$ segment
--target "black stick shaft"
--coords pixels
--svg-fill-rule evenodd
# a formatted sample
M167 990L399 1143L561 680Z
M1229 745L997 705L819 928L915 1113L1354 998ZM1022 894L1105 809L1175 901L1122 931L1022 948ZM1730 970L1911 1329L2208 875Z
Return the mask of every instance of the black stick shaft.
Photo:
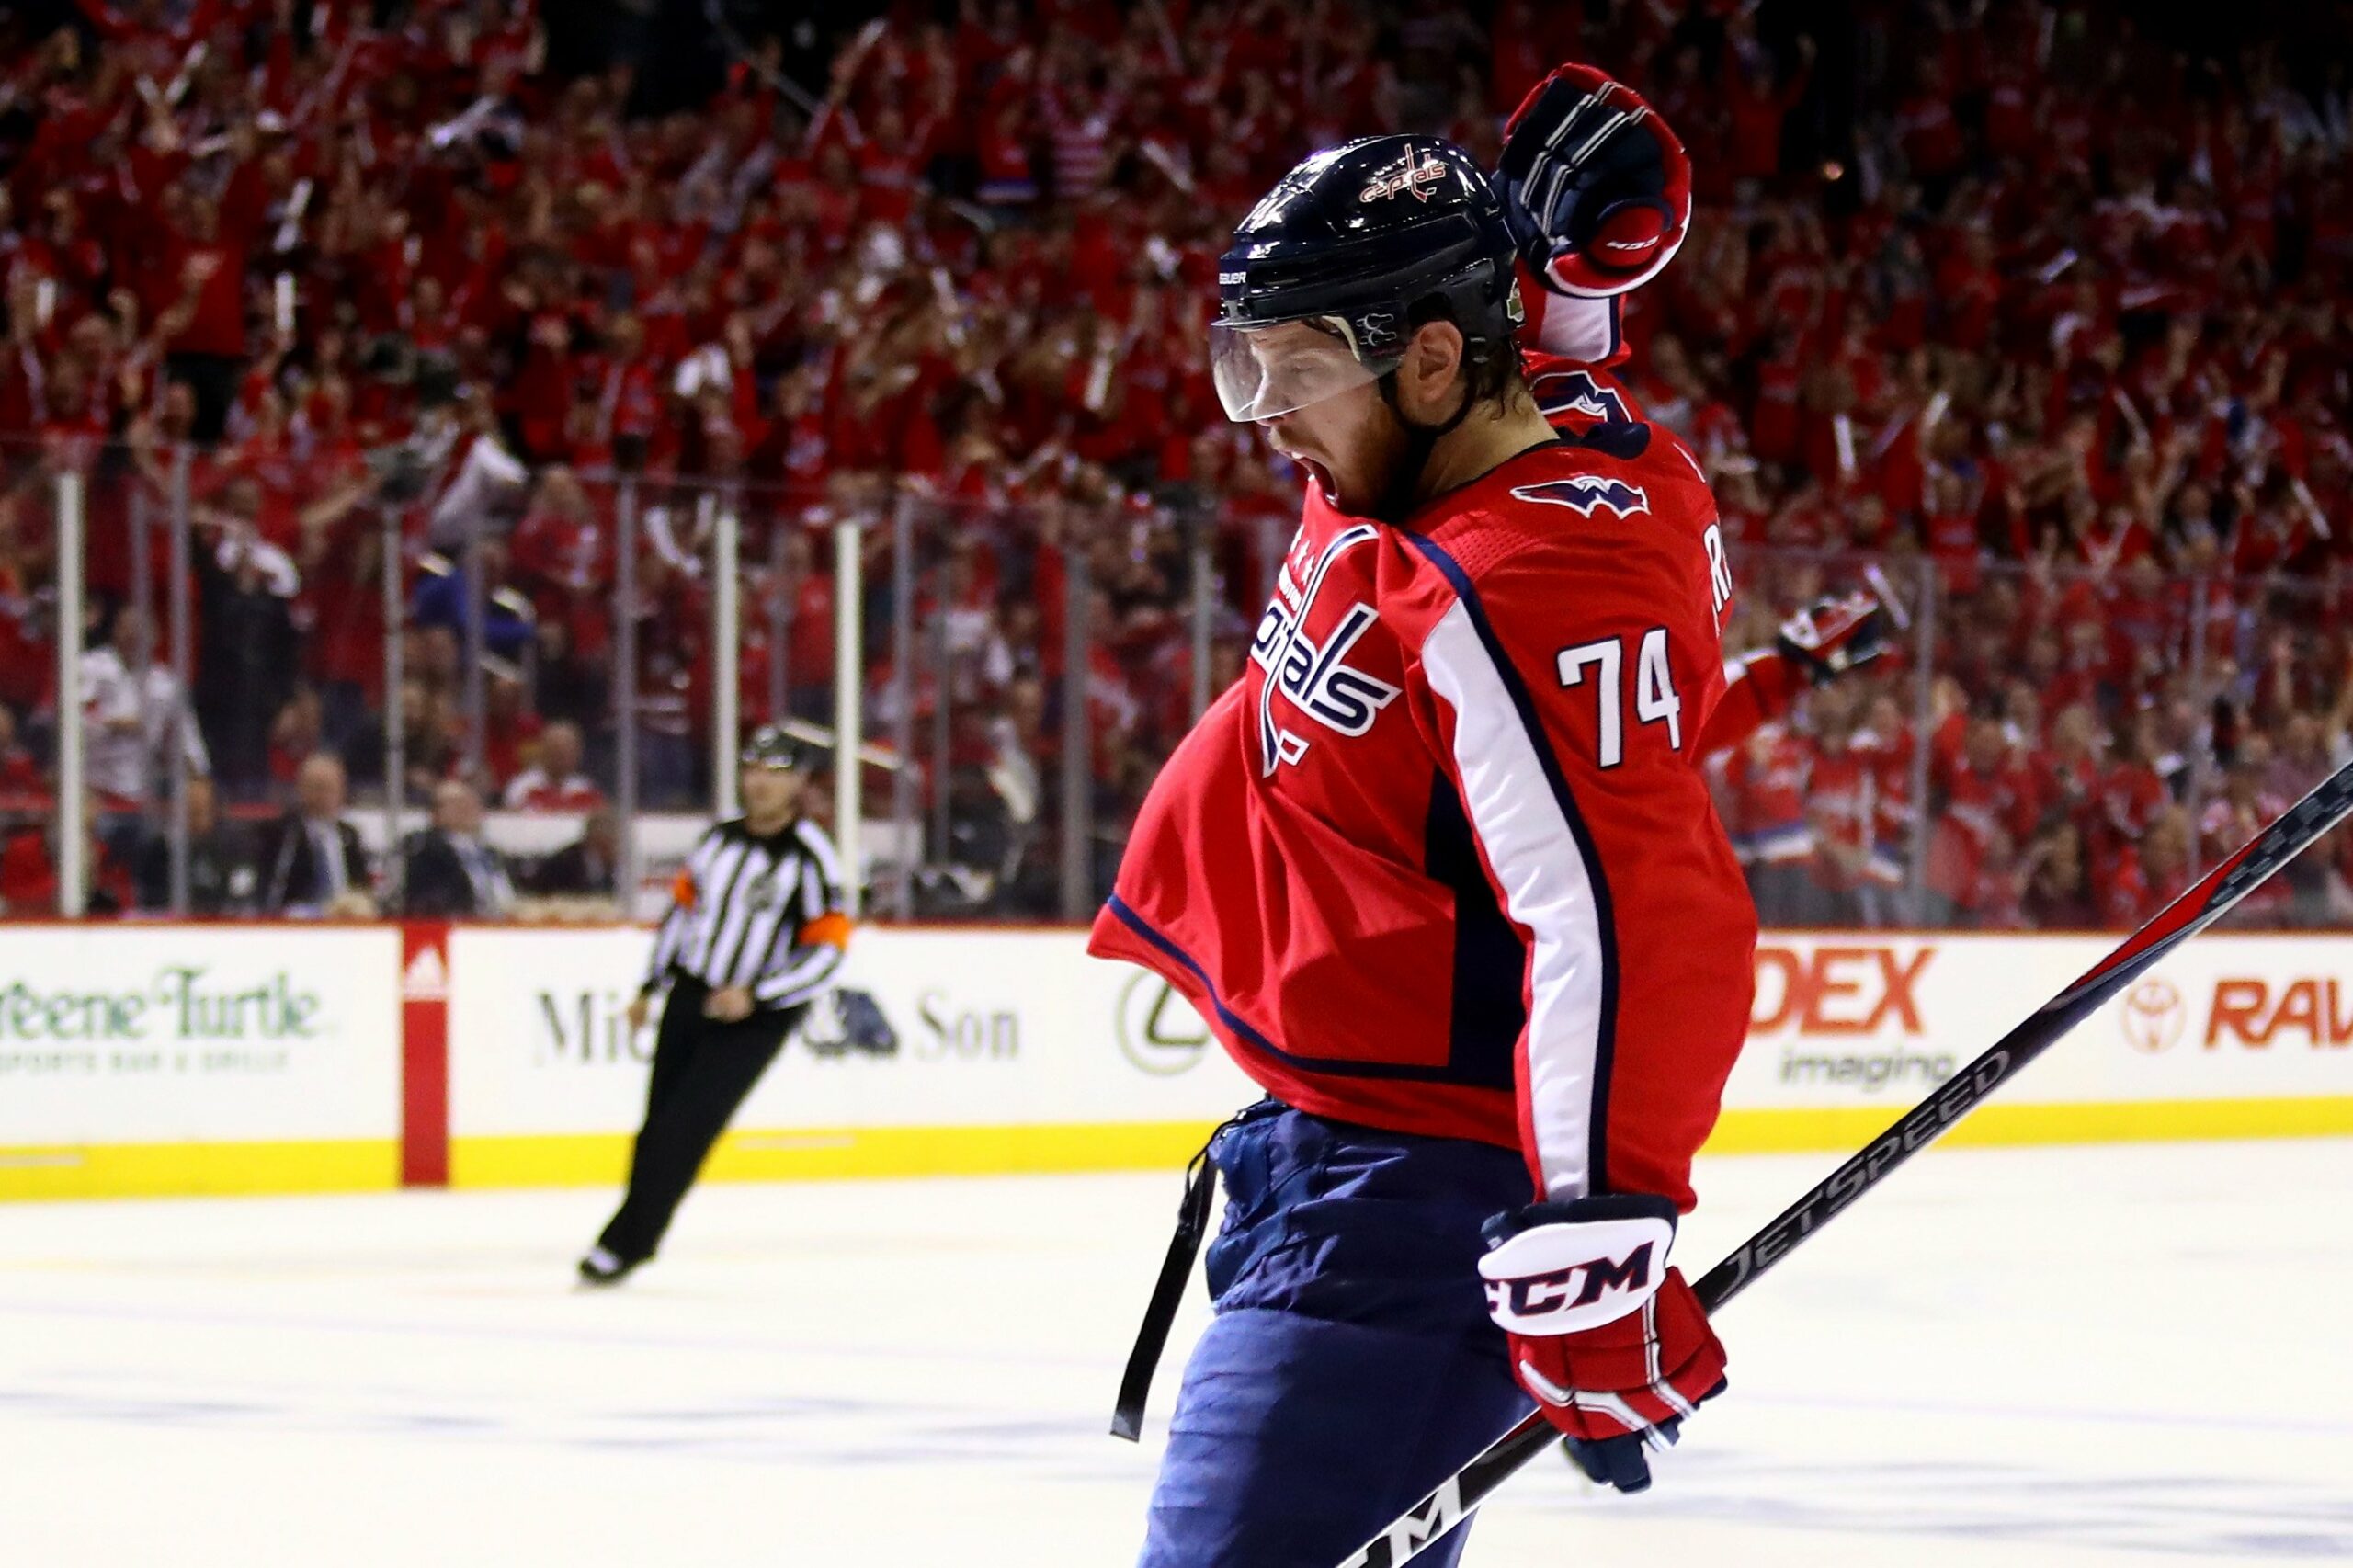
M1712 1314L1904 1162L1938 1137L2087 1017L2178 946L2208 926L2353 811L2353 765L2347 766L2186 892L2090 970L2017 1027L1708 1272L1693 1288L1698 1300ZM1555 1431L1540 1414L1530 1415L1340 1564L1338 1568L1395 1568L1427 1549L1477 1508L1504 1481L1552 1444Z

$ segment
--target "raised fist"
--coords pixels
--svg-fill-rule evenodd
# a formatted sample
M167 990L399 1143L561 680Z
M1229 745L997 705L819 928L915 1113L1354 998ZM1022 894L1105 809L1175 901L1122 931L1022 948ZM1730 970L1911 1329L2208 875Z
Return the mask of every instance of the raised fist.
M1499 170L1506 211L1524 261L1547 289L1574 297L1604 298L1623 293L1650 279L1671 260L1688 229L1691 201L1689 160L1680 140L1639 94L1589 66L1563 65L1529 92L1508 121Z

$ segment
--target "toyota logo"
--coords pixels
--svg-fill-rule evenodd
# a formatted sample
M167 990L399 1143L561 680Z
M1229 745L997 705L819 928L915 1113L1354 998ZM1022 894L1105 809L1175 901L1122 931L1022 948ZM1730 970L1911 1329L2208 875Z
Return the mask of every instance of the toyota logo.
M2140 981L2124 997L2120 1017L2126 1040L2135 1050L2153 1054L2165 1051L2179 1041L2186 1024L2186 1010L2180 993L2170 982L2154 975Z
M1123 1055L1142 1071L1154 1075L1171 1076L1188 1072L1201 1060L1211 1034L1193 1006L1157 975L1140 971L1130 978L1121 992L1116 1017L1117 1039Z

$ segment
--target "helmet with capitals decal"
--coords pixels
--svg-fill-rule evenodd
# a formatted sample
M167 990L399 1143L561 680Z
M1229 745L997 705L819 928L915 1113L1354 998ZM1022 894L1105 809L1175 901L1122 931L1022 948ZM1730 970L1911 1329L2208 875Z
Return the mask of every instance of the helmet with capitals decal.
M1220 263L1220 311L1212 329L1212 367L1223 407L1236 422L1269 418L1388 375L1397 367L1414 328L1428 319L1448 319L1464 335L1464 365L1473 370L1509 358L1522 313L1514 268L1514 243L1499 196L1469 153L1444 140L1420 134L1363 138L1310 156L1289 173L1246 216ZM1316 331L1267 332L1299 323Z

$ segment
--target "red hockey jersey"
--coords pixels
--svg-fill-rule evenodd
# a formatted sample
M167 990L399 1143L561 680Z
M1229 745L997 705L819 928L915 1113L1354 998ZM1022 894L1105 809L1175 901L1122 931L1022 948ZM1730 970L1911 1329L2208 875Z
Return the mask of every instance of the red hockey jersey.
M1348 1122L1523 1149L1540 1195L1648 1191L1689 1206L1688 1161L1709 1131L1749 1017L1756 915L1696 761L1701 733L1724 687L1720 634L1733 588L1711 498L1688 451L1664 428L1611 420L1585 437L1536 447L1392 528L1313 506L1281 570L1243 678L1221 696L1165 766L1144 803L1091 950L1153 968L1190 998L1245 1071L1286 1104Z

